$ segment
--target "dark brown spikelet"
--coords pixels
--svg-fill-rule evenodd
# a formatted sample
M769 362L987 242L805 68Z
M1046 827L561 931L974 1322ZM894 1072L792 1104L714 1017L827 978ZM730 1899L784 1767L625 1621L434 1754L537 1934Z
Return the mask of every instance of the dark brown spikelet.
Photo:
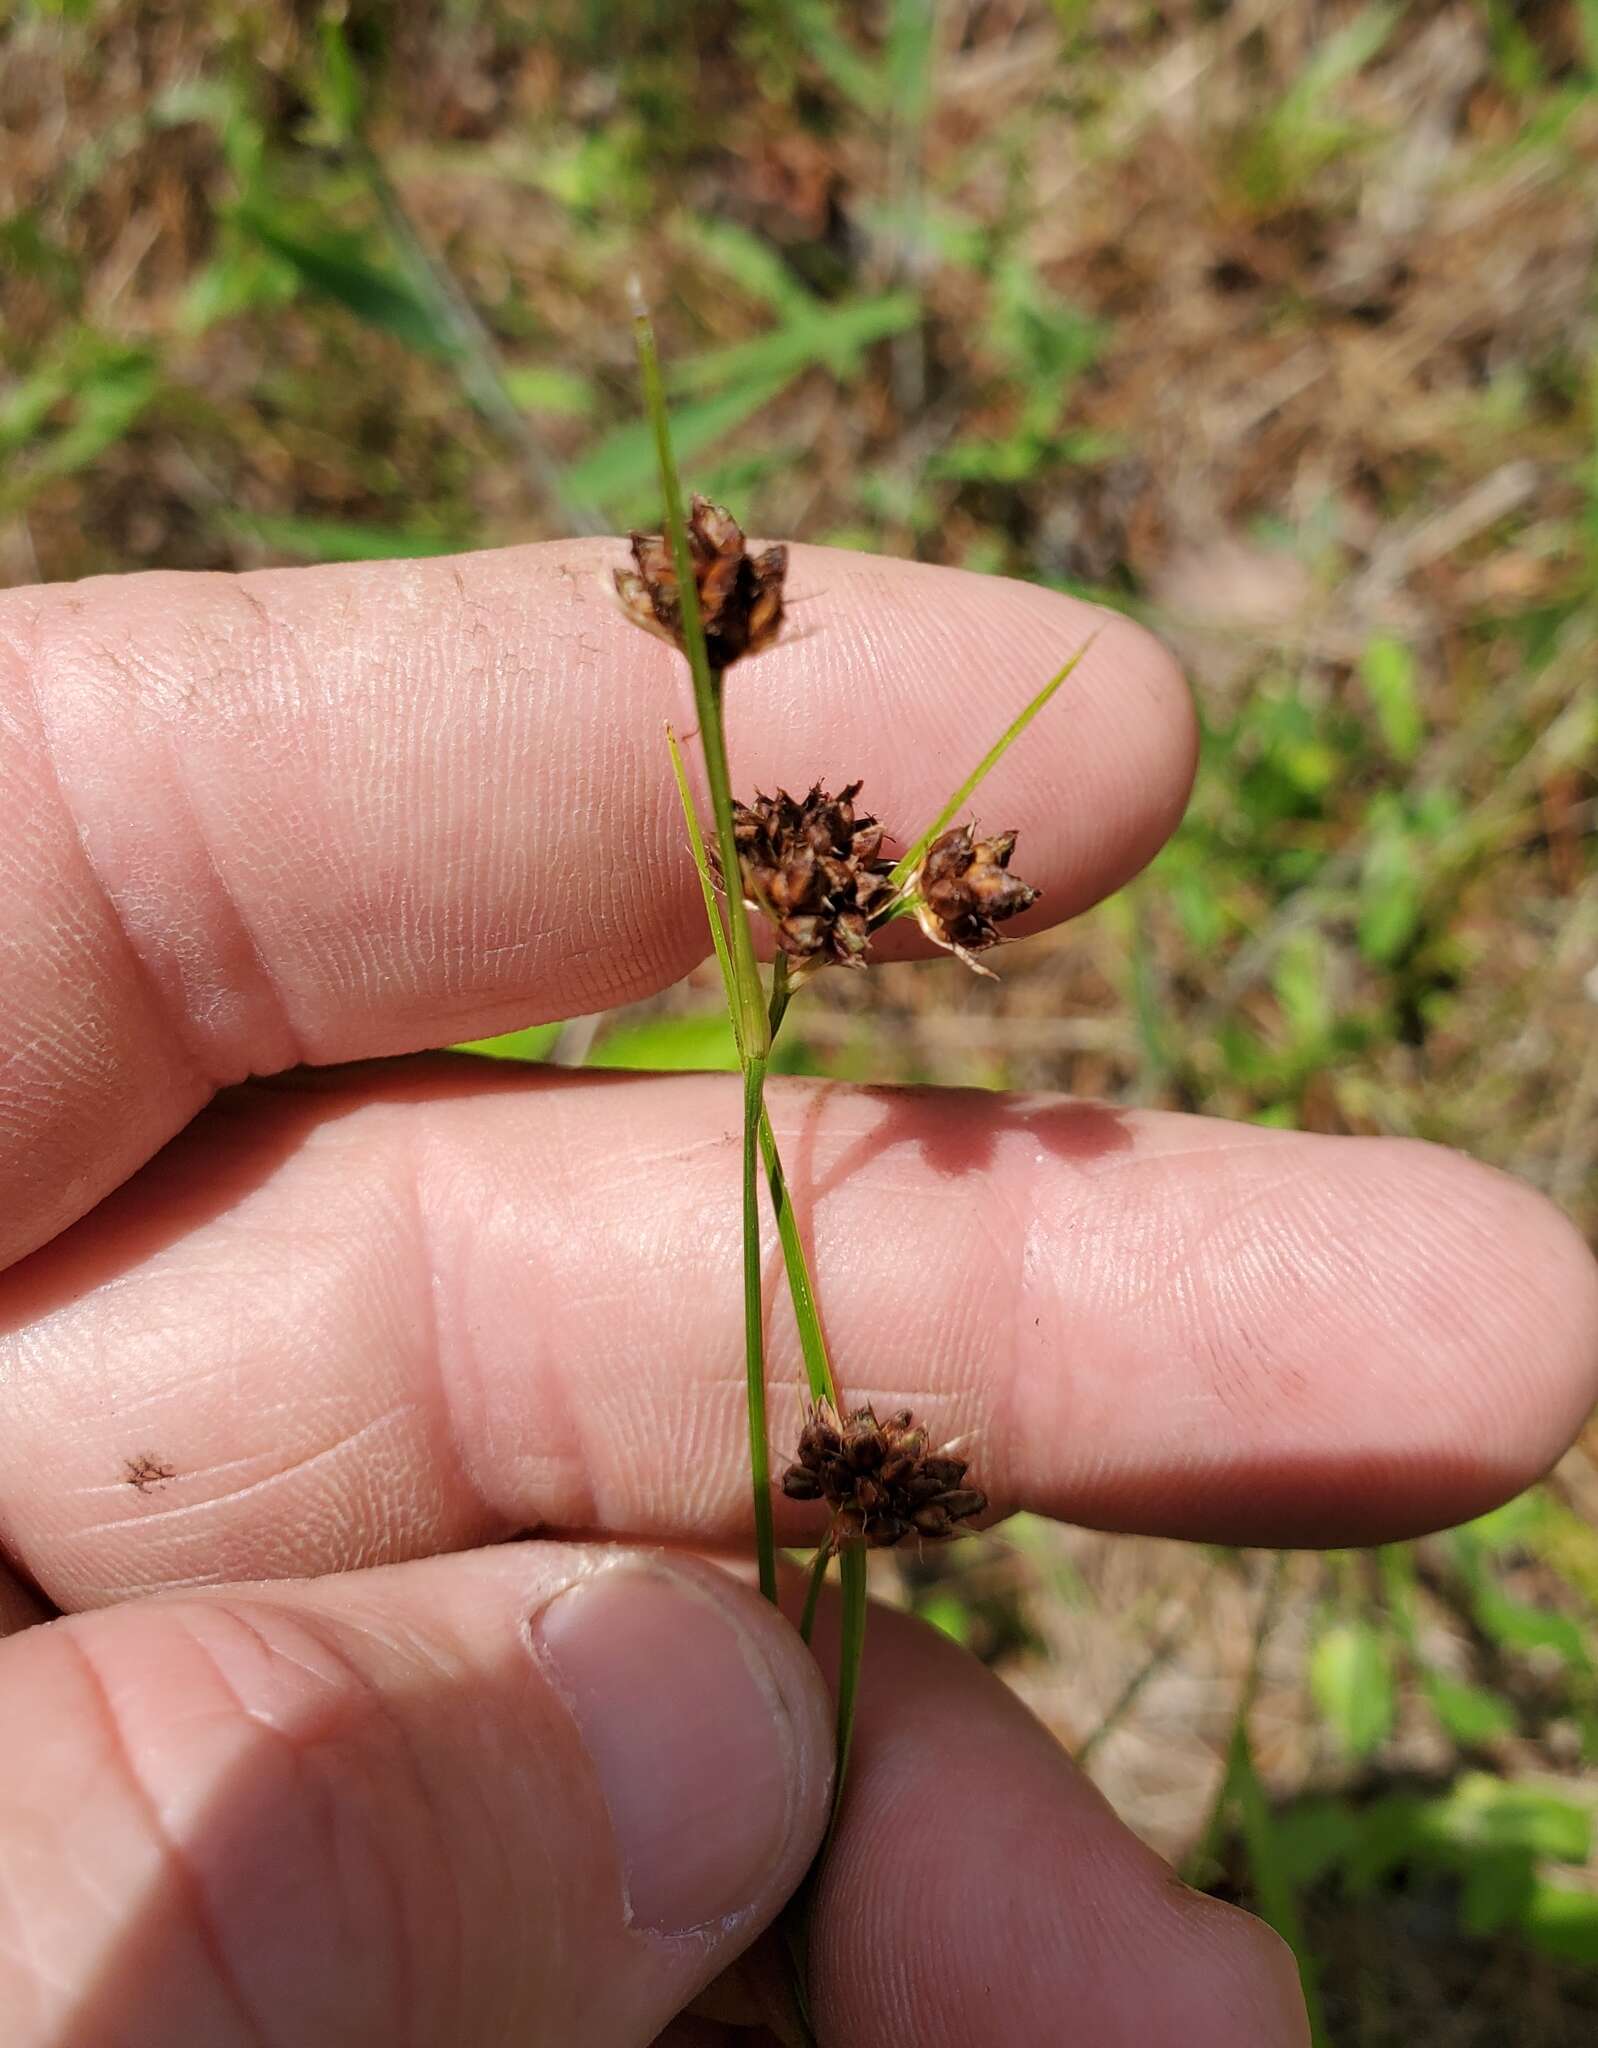
M780 789L773 798L758 793L752 805L734 805L735 831L746 898L771 920L781 949L796 961L863 966L870 916L890 900L892 862L882 855L884 831L873 818L855 813L854 800L861 786L857 781L833 796L815 785L801 802Z
M856 1409L844 1420L825 1402L811 1408L799 1443L797 1460L783 1473L782 1488L790 1499L828 1501L834 1512L829 1542L862 1541L868 1548L891 1547L910 1535L939 1539L957 1532L957 1525L982 1512L988 1504L984 1492L965 1483L968 1462L947 1452L931 1452L926 1433L904 1409L880 1423L870 1405Z
M787 551L781 544L750 556L742 530L729 512L697 494L692 498L687 529L710 666L719 671L746 655L760 652L776 639L782 623ZM616 590L630 619L682 650L681 601L669 538L635 531L629 538L636 568L615 572Z
M916 880L917 920L925 934L937 944L956 953L981 973L989 971L971 956L998 943L1000 923L1026 910L1037 900L1040 892L1007 871L1017 836L1014 830L986 840L975 840L969 826L960 826L941 835L928 849Z

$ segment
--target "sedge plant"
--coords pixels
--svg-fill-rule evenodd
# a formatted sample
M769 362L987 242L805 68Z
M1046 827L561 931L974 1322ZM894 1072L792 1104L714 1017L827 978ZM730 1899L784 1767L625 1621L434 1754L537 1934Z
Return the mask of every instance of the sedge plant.
M890 859L885 829L854 806L861 785L735 800L722 711L728 669L772 644L782 629L786 548L751 554L733 516L699 496L684 505L657 349L647 310L635 297L634 323L644 400L655 443L664 513L662 533L632 535L633 567L615 576L627 615L680 650L690 671L711 820L701 821L678 739L668 724L666 740L743 1075L742 1256L747 1416L755 1550L761 1592L778 1599L778 1562L767 1413L760 1233L760 1181L765 1180L800 1342L807 1398L805 1426L779 1483L788 1499L826 1503L832 1518L810 1561L800 1626L808 1643L829 1568L837 1562L840 1613L834 1821L847 1774L866 1627L867 1552L908 1539L937 1540L957 1533L988 1505L954 1447L939 1449L908 1410L880 1420L870 1406L848 1407L829 1355L804 1241L764 1100L772 1047L797 992L827 966L863 967L873 934L900 917L913 916L928 937L986 975L981 955L999 940L998 924L1032 905L1038 893L1009 871L1015 833L983 839L954 821L982 781L1077 668L1092 640L1074 652L1003 731L931 822ZM769 985L758 964L750 912L771 924L775 942ZM801 2018L805 2007L801 1924L788 1927Z

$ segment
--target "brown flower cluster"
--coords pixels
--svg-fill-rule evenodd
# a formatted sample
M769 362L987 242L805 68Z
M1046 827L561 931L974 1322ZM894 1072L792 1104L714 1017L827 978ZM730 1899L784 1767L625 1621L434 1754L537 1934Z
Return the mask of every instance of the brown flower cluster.
M833 797L816 785L801 802L780 789L774 797L757 794L753 805L734 805L735 832L745 896L772 921L780 947L799 962L863 966L871 915L891 900L891 861L882 856L883 830L872 817L855 814L854 799L862 785L855 781Z
M923 932L937 944L956 953L983 974L989 972L970 956L999 942L998 924L1026 910L1037 900L1040 892L1007 871L1017 836L1013 830L985 840L975 839L969 826L960 826L941 835L928 849L916 879L917 920Z
M860 1540L869 1548L892 1547L911 1534L937 1539L956 1533L956 1525L984 1511L988 1502L981 1489L964 1484L968 1461L946 1453L932 1453L926 1431L903 1409L881 1424L869 1404L855 1410L844 1420L825 1402L812 1408L800 1439L797 1460L783 1473L783 1491L792 1500L825 1500L834 1508L829 1544Z
M761 652L777 638L783 619L783 588L787 565L787 547L777 545L750 556L742 529L728 511L695 494L686 524L710 667L721 671L745 655ZM634 531L629 538L636 569L615 572L615 584L624 609L635 623L683 651L681 597L669 538Z

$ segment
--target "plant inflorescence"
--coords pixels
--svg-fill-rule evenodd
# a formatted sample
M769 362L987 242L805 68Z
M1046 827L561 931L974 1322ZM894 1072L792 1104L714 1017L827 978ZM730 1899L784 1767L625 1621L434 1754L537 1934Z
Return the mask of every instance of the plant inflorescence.
M803 1434L780 1483L788 1499L824 1503L832 1514L812 1561L801 1629L808 1641L828 1565L837 1559L841 1594L835 1813L846 1775L865 1628L867 1550L953 1536L989 1505L953 1446L939 1448L909 1409L880 1421L870 1405L845 1408L828 1353L802 1239L763 1096L771 1048L797 987L830 965L863 968L874 933L898 917L913 916L927 937L987 973L978 956L1000 942L999 925L1031 906L1039 893L1009 870L1016 833L980 838L955 818L980 781L1064 682L1087 649L1079 649L1010 724L930 825L893 859L885 826L855 807L862 783L734 799L722 718L726 671L737 661L771 646L783 626L787 550L777 545L752 554L734 516L700 495L682 502L653 331L641 307L634 316L645 395L656 444L665 511L664 531L631 535L632 566L614 575L619 600L632 621L678 648L690 668L713 827L708 835L698 816L675 735L666 733L743 1073L743 1256L746 1374L753 1517L761 1589L774 1601L778 1585L764 1363L758 1181L763 1164L801 1342L809 1403ZM775 948L769 988L760 975L749 922L751 912L770 924Z

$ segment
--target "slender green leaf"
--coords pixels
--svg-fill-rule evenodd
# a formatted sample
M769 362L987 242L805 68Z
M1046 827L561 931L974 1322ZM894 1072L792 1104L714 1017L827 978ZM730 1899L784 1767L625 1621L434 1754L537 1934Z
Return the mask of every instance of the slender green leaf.
M1517 1717L1511 1705L1499 1696L1480 1687L1428 1669L1421 1674L1422 1687L1434 1712L1451 1737L1464 1748L1483 1747L1516 1731Z
M887 113L889 106L889 83L883 71L870 64L841 30L832 0L786 0L787 10L799 44L836 88L863 112L877 117Z
M1366 645L1361 662L1361 673L1376 715L1378 726L1390 753L1402 766L1414 762L1424 735L1424 721L1419 701L1414 653L1405 643L1380 635Z
M1272 122L1287 133L1310 121L1337 87L1358 73L1379 54L1402 20L1404 8L1374 0L1348 22L1324 37L1314 49L1275 111Z
M916 1603L915 1611L918 1617L955 1642L965 1647L971 1640L972 1613L968 1604L951 1592L942 1591Z
M1477 1590L1474 1605L1476 1619L1485 1632L1501 1646L1522 1653L1545 1651L1551 1653L1572 1670L1591 1670L1591 1658L1584 1632L1570 1617L1514 1600L1488 1579Z
M1502 1780L1483 1770L1462 1775L1440 1798L1426 1802L1427 1821L1434 1839L1457 1849L1494 1848L1525 1851L1539 1859L1580 1865L1587 1861L1593 1840L1593 1814L1591 1806L1563 1793L1533 1785Z
M593 1068L666 1071L737 1071L741 1062L730 1016L721 1010L697 1015L658 1016L615 1028L605 1034L590 1053L586 1064Z
M612 507L634 504L654 471L655 459L653 430L647 422L630 422L613 430L567 472L566 486L574 496ZM674 413L674 437L685 459L695 456L736 431L784 387L788 375L778 374L740 385L709 398L680 406Z
M887 34L883 82L896 119L912 133L923 123L931 100L938 10L937 0L893 0Z
M680 215L673 224L673 239L687 246L718 269L748 297L763 303L788 318L815 310L816 301L771 243L730 221L713 219L690 213Z
M387 333L421 353L453 360L460 352L456 338L434 308L397 274L377 268L357 253L354 237L324 233L315 235L287 227L258 202L245 202L235 209L234 220L290 269L304 288L343 307L369 325Z
M1461 1870L1460 1921L1464 1931L1479 1938L1494 1935L1516 1922L1528 1908L1535 1879L1535 1859L1530 1852L1520 1847L1478 1848L1463 1860Z
M986 776L1045 707L1083 659L1098 636L1096 631L1031 699L955 791L929 827L921 833L896 864L889 879L894 889L901 891L920 866L928 847L949 825Z
M470 544L466 536L419 529L388 528L360 523L289 515L248 514L229 509L217 512L214 523L225 531L249 536L278 551L311 562L420 558L457 552Z
M554 1048L562 1028L558 1022L523 1029L491 1038L457 1044L451 1050L502 1060L535 1062L544 1060Z
M325 15L319 24L321 63L315 86L318 103L334 134L342 141L358 133L361 118L362 96L359 74L346 40L341 21Z
M1402 957L1421 925L1424 901L1424 873L1412 836L1396 817L1375 829L1361 861L1357 937L1363 957L1374 965L1391 965Z
M575 372L554 365L506 365L503 375L506 390L515 404L529 411L580 419L591 417L597 405L597 397L591 381Z
M920 303L913 294L901 291L834 306L816 307L755 338L684 359L675 365L669 380L672 390L695 392L780 379L783 384L813 367L824 367L840 378L855 374L867 346L912 327L920 317Z
M1272 978L1273 986L1294 1053L1302 1058L1315 1054L1328 1040L1335 1022L1326 945L1319 928L1298 933L1282 946Z
M1315 2048L1325 2048L1328 2038L1321 2010L1314 1956L1306 1937L1298 1895L1287 1860L1278 1846L1275 1822L1264 1787L1255 1768L1246 1729L1240 1721L1235 1734L1227 1779L1237 1807L1251 1883L1260 1914L1291 1948L1297 1962Z
M1344 1799L1327 1797L1301 1800L1275 1817L1275 1847L1288 1881L1301 1892L1341 1869L1357 1839L1360 1822L1353 1808Z
M1365 1620L1337 1623L1324 1631L1315 1645L1310 1662L1310 1684L1318 1706L1346 1752L1357 1759L1369 1756L1390 1735L1397 1708L1389 1645L1384 1635Z
M1538 1878L1530 1886L1517 1923L1523 1933L1541 1952L1591 1967L1598 1967L1598 1895Z

